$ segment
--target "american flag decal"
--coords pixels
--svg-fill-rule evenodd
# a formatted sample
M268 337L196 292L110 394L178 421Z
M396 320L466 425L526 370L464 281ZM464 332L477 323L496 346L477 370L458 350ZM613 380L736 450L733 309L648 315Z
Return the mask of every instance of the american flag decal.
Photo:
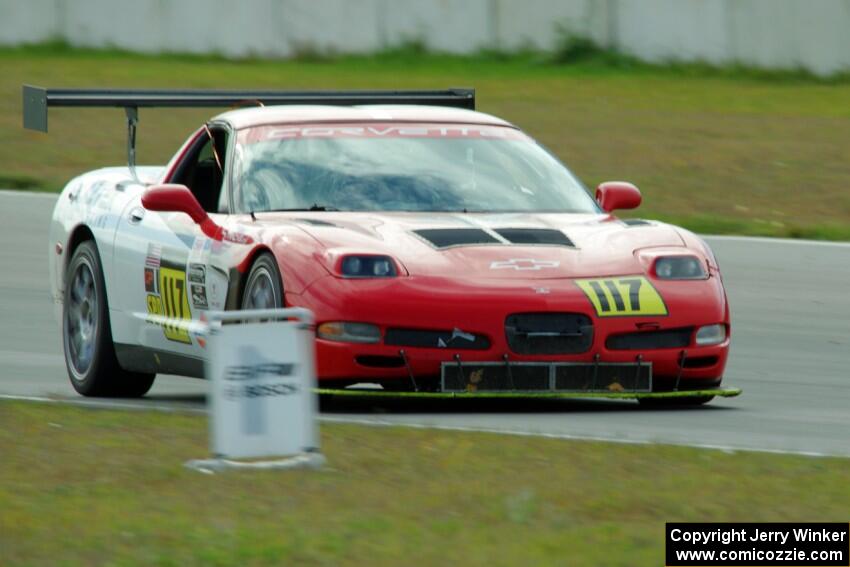
M161 256L162 250L161 246L157 245L149 245L147 255L145 261L145 266L153 268L159 268L161 263Z

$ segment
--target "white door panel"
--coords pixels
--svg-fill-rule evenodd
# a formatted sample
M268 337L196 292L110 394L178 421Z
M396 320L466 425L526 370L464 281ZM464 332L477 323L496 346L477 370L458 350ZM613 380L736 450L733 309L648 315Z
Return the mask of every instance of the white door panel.
M123 322L121 334L114 337L115 342L144 346L152 349L199 358L204 354L205 341L186 326L193 320L198 321L209 308L222 309L227 287L226 274L219 274L220 270L212 268L210 261L215 243L201 233L200 229L186 214L157 212L143 210L140 202L129 205L120 221L115 246L115 280Z

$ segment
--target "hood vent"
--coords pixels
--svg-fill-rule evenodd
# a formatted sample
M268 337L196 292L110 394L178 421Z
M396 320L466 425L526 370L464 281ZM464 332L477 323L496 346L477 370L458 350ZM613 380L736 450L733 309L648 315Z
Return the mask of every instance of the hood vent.
M648 226L653 224L649 221L641 219L620 219L626 226Z
M534 244L545 245L557 245L574 247L573 243L562 231L551 229L523 228L506 228L494 230L499 235L513 244L534 245Z
M317 219L301 218L296 218L295 221L300 222L314 226L336 227L337 225L329 222Z
M498 240L482 229L466 228L461 228L457 229L424 229L413 232L437 248L445 248L454 246L484 244L500 244Z
M440 249L457 246L480 245L552 245L574 247L574 243L561 231L553 229L523 228L498 228L490 232L476 228L451 228L449 229L423 229L414 231L414 233L435 247ZM497 234L500 238L494 237L493 233Z

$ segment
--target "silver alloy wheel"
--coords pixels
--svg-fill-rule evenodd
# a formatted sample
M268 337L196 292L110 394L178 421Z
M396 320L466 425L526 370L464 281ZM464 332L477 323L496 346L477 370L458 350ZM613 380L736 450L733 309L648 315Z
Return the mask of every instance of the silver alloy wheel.
M252 275L251 280L245 294L243 309L263 309L276 308L278 305L278 300L273 280L273 276L265 266L259 266Z
M81 380L90 368L94 357L98 327L98 298L92 268L88 260L84 257L77 266L70 280L70 291L65 311L65 331L70 359L75 379Z

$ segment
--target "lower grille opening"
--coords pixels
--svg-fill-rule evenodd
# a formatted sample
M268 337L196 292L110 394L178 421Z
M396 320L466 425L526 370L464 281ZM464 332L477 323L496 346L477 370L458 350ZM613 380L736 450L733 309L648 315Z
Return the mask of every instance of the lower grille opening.
M646 350L666 348L682 348L690 345L693 327L655 331L649 331L610 335L606 341L606 348L613 350Z
M449 330L431 330L396 328L389 328L385 334L384 341L385 345L431 348L449 348L453 350L487 350L490 346L490 341L484 336L465 332L459 329Z
M718 362L718 356L705 356L701 357L686 358L683 365L684 368L705 368L710 367L714 365Z
M588 316L578 313L543 312L541 313L516 313L508 316L505 323L505 329L508 345L514 353L532 355L576 354L588 351L593 343L593 323Z
M360 355L355 357L356 363L366 367L381 368L398 368L404 366L404 360L399 356Z

